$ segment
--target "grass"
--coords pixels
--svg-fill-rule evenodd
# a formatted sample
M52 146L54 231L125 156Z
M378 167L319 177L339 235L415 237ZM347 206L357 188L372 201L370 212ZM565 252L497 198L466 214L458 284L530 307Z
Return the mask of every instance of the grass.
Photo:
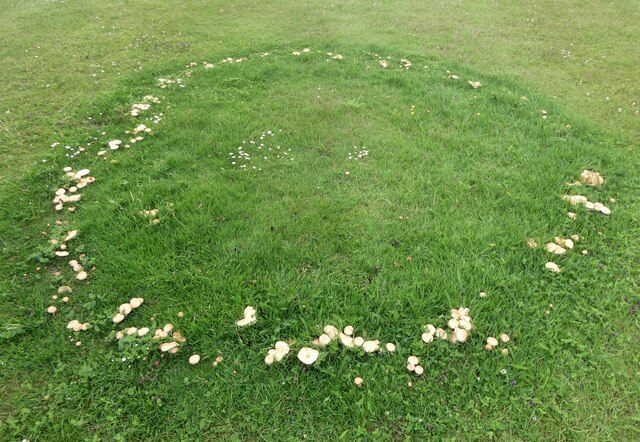
M531 53L507 65L501 57L525 43L509 40L523 14L509 17L492 37L479 26L498 12L479 3L453 5L412 5L414 13L389 3L354 20L363 5L319 6L304 10L281 1L266 11L250 2L238 7L219 6L229 15L216 30L190 20L190 31L179 36L181 17L192 18L212 4L181 8L170 24L160 10L152 18L171 28L139 44L144 70L118 76L108 68L99 83L81 79L68 87L70 98L55 90L50 99L84 103L61 123L35 124L22 114L4 125L16 133L33 124L32 143L83 145L89 152L69 161L62 146L27 153L19 143L6 143L12 159L2 196L3 275L0 303L2 395L0 433L8 439L65 440L81 432L84 439L348 439L632 439L638 437L637 318L632 312L637 299L637 147L631 141L633 113L608 116L576 93L565 101L547 98L577 66L551 57L547 65ZM57 286L72 281L72 272L44 246L53 229L52 194L64 181L61 170L66 164L90 168L98 181L85 189L77 213L61 216L81 231L71 254L87 253L86 266L96 265L87 285L75 283L71 303L53 318L44 313ZM302 370L293 354L281 365L266 367L262 358L277 339L293 340L296 348L309 344L325 323L352 324L363 337L398 343L398 355L374 355L332 347L310 370ZM175 323L189 341L178 355L160 360L154 349L120 347L107 338L116 306L133 296L145 297L145 304L124 322L128 325ZM62 13L81 28L68 41L98 30L76 15L82 10L125 22L152 4L96 7L79 4L25 4L11 9L15 23L41 24L31 38L61 24ZM144 141L101 158L94 153L138 123L128 116L128 107L150 93L162 99L145 116L164 112L163 119ZM462 305L470 307L476 331L463 347L440 342L426 346L419 340L423 324L446 322L449 309ZM575 251L557 260L564 270L559 276L543 272L548 254L525 247L527 236L542 242L575 233L582 236L577 248L591 251L585 258ZM579 209L575 222L566 217L565 192L579 192L601 202L616 197L611 218ZM84 48L101 60L131 58L129 51L117 52L132 31L124 30ZM567 188L583 168L595 168L608 178L603 189ZM266 147L289 149L292 159L262 158L253 144L264 130L275 131ZM506 332L512 337L510 357L483 350L484 338ZM229 156L245 140L259 170L241 171ZM81 336L81 348L69 343L65 323L76 317L95 326ZM454 37L439 31L453 22L444 6L473 14ZM24 89L7 94L13 106L27 113L28 100L42 97L42 90ZM373 53L412 60L412 69L379 69ZM233 324L248 303L258 308L257 325L240 330ZM495 66L469 55L484 39L494 41ZM419 44L426 39L458 42L449 57ZM407 355L419 354L426 373L419 380L405 372ZM180 76L186 87L156 88L157 77ZM154 226L139 211L158 207L160 223ZM216 62L214 69L183 67L192 60ZM555 82L534 81L536 69L555 74ZM513 78L533 59L526 85ZM595 54L608 40L595 45L585 36L581 46ZM191 368L185 359L193 352L203 355L203 363ZM219 64L222 57L250 55L243 63ZM633 86L620 87L613 100L628 100ZM554 29L555 19L551 8L539 22ZM348 154L366 147L370 155L355 162ZM67 82L87 65L72 63ZM383 23L388 32L373 35L367 29ZM307 45L314 50L297 58L290 53ZM465 80L479 79L484 87L474 92ZM344 60L329 60L326 51L343 53ZM363 389L353 386L354 376L365 378ZM459 41L469 33L480 36L472 43ZM24 168L34 157L48 162ZM397 28L422 31L408 37ZM225 359L215 368L211 363L220 353ZM609 15L617 20L625 3ZM292 34L306 44L287 43ZM18 55L18 43L4 50ZM514 4L500 14L521 10ZM47 12L54 20L38 22Z

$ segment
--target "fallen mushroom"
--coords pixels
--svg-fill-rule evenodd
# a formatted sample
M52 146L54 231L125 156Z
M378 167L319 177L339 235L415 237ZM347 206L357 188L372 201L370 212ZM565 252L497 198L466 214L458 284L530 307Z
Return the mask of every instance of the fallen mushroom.
M121 304L118 309L119 313L120 313L126 316L127 315L131 313L132 309L132 308L131 304L127 303L123 303L125 304Z
M160 345L159 348L161 352L167 352L173 349L174 348L178 348L179 344L176 342L167 342Z
M62 286L58 288L57 292L60 293L70 293L72 292L72 288L69 286Z
M312 365L317 359L320 353L316 350L308 347L302 347L298 353L298 359L303 363L307 365Z
M474 81L470 80L468 83L473 89L477 89L481 87L481 83L478 81Z
M342 345L346 347L351 348L355 347L354 339L350 336L347 335L343 333L339 333L339 339Z

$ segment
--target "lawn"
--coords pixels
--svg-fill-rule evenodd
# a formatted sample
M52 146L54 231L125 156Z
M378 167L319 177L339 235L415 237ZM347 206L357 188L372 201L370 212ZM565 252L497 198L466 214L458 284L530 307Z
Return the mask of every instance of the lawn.
M631 1L583 7L582 2L456 2L191 2L178 6L163 2L34 2L2 5L2 121L0 329L0 440L425 440L491 440L638 440L640 382L638 378L639 236L640 188L637 131L638 5ZM309 366L298 360L298 351L318 338L327 324L354 327L354 336L381 343L380 351L368 352L332 341ZM428 323L452 333L448 320L458 307L468 307L471 325L462 342L422 337ZM562 195L582 195L611 209L610 215L566 202ZM265 357L278 340L287 342L292 351L281 361L265 365ZM584 168L604 175L602 186L575 185ZM247 305L256 308L256 322L243 328L236 324ZM567 251L556 256L544 248L558 236ZM408 356L418 356L424 374L407 371ZM130 327L151 329L148 335L115 336ZM153 338L168 323L182 336ZM180 342L176 354L158 350L161 342ZM89 325L82 332L66 328L72 319ZM122 304L139 297L145 301L130 312ZM486 350L487 337L502 337L495 349ZM60 204L59 191L82 198ZM549 261L559 265L559 274L544 268Z

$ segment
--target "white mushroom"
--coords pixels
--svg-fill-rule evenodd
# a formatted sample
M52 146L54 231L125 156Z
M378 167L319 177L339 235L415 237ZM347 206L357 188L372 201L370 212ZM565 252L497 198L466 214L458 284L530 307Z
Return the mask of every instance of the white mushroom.
M125 317L123 314L119 313L112 318L112 320L114 323L118 323L122 322L125 318Z
M144 328L140 328L137 332L138 336L142 337L149 333L150 329L147 327L142 327Z
M501 354L506 356L507 355L509 354L509 350L506 348L505 348L501 350Z
M486 339L486 343L494 347L498 345L498 340L494 337L491 336Z
M160 351L165 352L167 352L174 348L178 348L179 344L176 342L168 342L161 344L159 347Z
M86 279L88 276L87 272L83 271L81 271L76 275L76 279L81 280L81 281Z
M351 337L343 333L339 333L339 339L342 345L346 347L352 348L355 347L354 339Z
M500 340L504 343L508 343L510 341L510 337L506 334L501 334L500 336Z
M407 366L407 370L411 372L414 372L415 370L415 365L410 363L408 363Z
M250 325L256 322L257 318L256 317L256 312L255 308L251 306L247 306L244 310L244 315L243 319L238 320L236 323L238 326L242 327Z
M349 325L344 328L343 333L348 336L352 336L354 331L354 327Z
M319 355L318 351L312 348L306 347L302 347L298 353L298 359L303 363L307 365L313 364L317 359Z
M459 325L459 321L456 319L453 318L449 320L448 323L449 328L454 329L458 328Z
M357 376L354 380L354 384L359 387L361 387L363 383L364 382L362 378L358 377Z
M562 254L566 253L567 250L561 246L555 243L547 243L545 246L545 250L551 253L556 254Z
M129 303L132 308L134 309L139 307L143 304L144 300L144 298L139 297L137 298L132 298Z
M419 358L415 356L411 355L412 356L409 356L407 360L408 364L411 364L415 366L419 364Z
M57 311L58 310L56 306L49 306L47 309L47 313L51 314L55 314Z
M330 336L327 334L322 334L318 339L320 345L325 346L329 345L329 344L332 340Z
M418 365L415 367L414 373L417 375L422 375L424 372L424 368L422 366Z
M132 309L132 308L131 304L127 303L123 303L125 304L121 304L118 309L119 313L120 313L126 316L127 315L131 313Z
M270 354L268 354L265 358L264 360L266 365L271 365L274 363L275 359L274 360L274 355Z
M353 340L354 345L357 347L362 347L365 342L364 338L360 337L355 337Z
M431 324L427 324L425 327L428 334L434 335L436 332L436 328Z
M552 262L548 262L544 265L546 269L556 273L558 273L561 271L560 267L556 264Z
M597 172L592 171L588 170L583 170L580 177L580 182L587 185L592 186L599 186L604 184L604 178Z
M198 354L193 354L195 355L190 356L189 360L189 364L194 365L195 365L199 363L201 358L200 357Z
M391 352L395 352L396 350L396 345L392 343L387 343L386 346L387 351Z
M373 340L375 341L365 341L362 345L363 350L367 353L372 353L378 351L380 348L380 344L378 340Z
M70 293L72 292L72 288L69 286L62 286L58 288L57 292L60 293Z
M455 330L454 329L453 335L454 333L455 338L458 342L462 343L466 342L468 335L467 331L465 329L459 328Z
M329 336L331 340L338 338L339 334L338 330L335 326L331 325L326 325L323 330L325 334Z
M440 339L445 340L447 339L447 333L444 329L440 328L436 329L436 331L437 334Z
M423 333L421 337L422 339L425 343L429 343L433 341L434 339L434 335L432 334L427 333Z

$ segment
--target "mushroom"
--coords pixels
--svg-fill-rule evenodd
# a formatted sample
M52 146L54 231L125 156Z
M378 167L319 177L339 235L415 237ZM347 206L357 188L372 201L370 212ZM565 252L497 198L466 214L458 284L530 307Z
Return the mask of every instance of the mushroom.
M359 387L361 387L364 381L362 378L358 377L357 376L354 380L354 384Z
M58 288L57 292L60 293L70 293L72 292L72 288L69 286L62 286Z
M486 339L486 343L494 347L498 345L498 340L494 337L491 336Z
M149 333L150 329L148 327L144 327L139 329L138 329L137 333L139 337L145 336L145 335Z
M174 348L178 348L179 344L176 342L168 342L161 344L159 347L160 351L165 352L167 352Z
M348 336L352 336L354 331L354 327L349 325L344 328L343 333Z
M391 352L395 352L396 350L396 345L392 343L387 343L385 347L386 347L387 351Z
M529 238L527 242L527 246L530 248L534 249L538 247L538 245L534 238Z
M493 346L489 344L487 344L484 346L485 350L490 351L493 349Z
M256 312L255 308L251 306L247 306L244 310L244 315L243 319L237 321L236 324L241 327L247 326L252 324L256 322Z
M481 83L478 81L474 81L470 80L468 83L473 89L477 89L481 87Z
M302 347L298 353L298 359L303 363L307 365L312 365L317 359L320 353L316 350L308 347Z
M419 364L419 358L415 356L411 355L412 356L409 356L407 360L408 364L410 364L416 366Z
M114 323L118 323L122 322L125 318L125 317L123 314L119 313L112 318L112 320Z
M266 365L271 365L274 363L275 359L274 360L274 355L270 354L269 354L265 357L264 361Z
M327 334L322 334L318 339L319 343L323 346L327 346L332 340L332 338Z
M70 252L62 250L64 251L57 251L56 250L55 255L59 257L64 257L69 255L69 253Z
M466 330L461 328L457 328L459 329L454 330L453 335L454 333L455 338L458 342L463 343L467 340L468 334Z
M339 339L342 345L346 347L352 348L355 347L354 339L351 337L343 333L339 333Z
M428 334L434 335L436 332L436 328L431 324L427 324L425 327L427 331Z
M184 338L180 331L174 331L172 335L172 338L177 341L181 343L185 343L186 342L186 338Z
M545 265L545 269L549 270L553 272L558 273L561 271L560 267L556 264L552 262L547 262Z
M83 271L81 271L76 275L76 279L81 280L81 281L86 279L88 276L87 272Z
M587 170L583 170L580 177L580 182L587 185L592 186L599 186L604 184L604 179L598 172Z
M421 337L422 339L425 343L429 343L433 341L435 335L427 333L423 333Z
M171 348L167 351L171 354L176 354L178 352L179 348L180 347L176 346Z
M563 200L570 202L571 205L575 206L581 204L585 204L589 201L588 200L587 198L581 195L563 195Z
M480 298L485 298L487 296L486 292L480 292L479 295Z
M508 343L510 341L510 337L506 334L501 334L500 336L500 340L504 343Z
M424 372L424 368L422 366L418 365L415 367L414 373L417 375L422 375Z
M610 215L611 214L611 210L602 204L598 202L597 201L594 205L593 209L596 211L598 211L606 215Z
M289 353L290 349L289 345L286 342L282 341L277 341L275 344L274 348L277 354L287 355Z
M458 328L459 324L458 320L453 318L449 320L448 323L449 328L454 329Z
M561 246L555 243L547 243L545 246L545 250L551 253L559 255L562 254L566 253L567 250Z
M410 363L408 363L407 366L407 370L411 372L414 372L415 370L415 365Z
M501 354L506 356L507 355L509 354L509 350L506 348L505 348L501 350Z
M444 329L440 328L436 329L436 331L437 334L440 339L445 340L447 339L447 333Z
M195 354L191 356L190 355L189 362L191 365L195 365L199 363L201 358L200 357L199 355Z
M81 324L81 329L82 331L86 331L90 328L90 324L88 323L85 323Z
M472 329L472 325L470 321L466 320L460 320L458 326L459 324L459 328L461 328L467 331L469 331Z
M67 242L66 241L74 240L72 239L76 238L78 232L77 230L73 230L69 232L63 240L63 241Z
M365 342L364 338L360 337L355 337L353 340L354 345L357 347L362 347Z
M169 323L165 324L165 325L162 330L167 334L172 332L174 328L173 324Z
M380 344L378 340L373 340L375 341L367 341L362 344L362 346L363 350L367 353L372 353L378 351L380 348Z
M118 309L119 313L120 313L126 316L127 315L132 312L132 308L131 304L127 303L123 303L125 304L121 304Z
M326 325L323 330L325 334L329 336L331 340L338 338L339 334L338 330L335 326L331 325Z
M130 327L125 330L126 334L130 336L136 334L137 334L138 330L136 327Z
M139 307L143 304L144 300L144 298L139 297L137 298L132 298L129 303L132 308L134 309Z
M58 310L56 306L49 306L47 309L47 313L51 314L55 314L57 311Z
M123 331L118 331L115 336L116 338L116 339L120 340L120 339L124 338L125 335Z

